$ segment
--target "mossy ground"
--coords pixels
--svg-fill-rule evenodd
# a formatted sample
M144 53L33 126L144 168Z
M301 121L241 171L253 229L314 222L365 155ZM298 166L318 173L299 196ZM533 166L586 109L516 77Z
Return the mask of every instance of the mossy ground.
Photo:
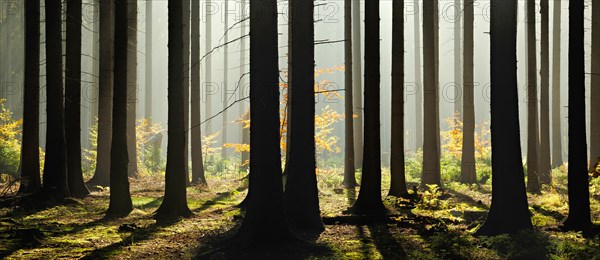
M242 211L235 206L245 197L244 181L236 174L215 176L209 175L209 187L188 187L188 203L194 215L171 223L157 223L151 216L160 204L163 193L164 181L161 175L132 179L131 187L134 210L125 218L107 219L104 215L109 199L107 190L96 191L83 200L70 200L60 203L44 203L23 197L19 203L0 208L0 257L12 259L99 258L130 259L151 258L169 259L204 258L273 258L388 259L406 258L419 259L496 259L513 258L536 259L592 259L600 257L600 240L598 236L585 236L581 233L560 231L559 224L567 215L566 176L563 171L555 170L554 186L545 187L541 195L528 195L535 230L511 236L475 237L470 234L482 223L489 206L491 186L487 185L467 185L446 182L442 191L433 187L422 193L420 199L407 200L387 198L385 203L395 217L388 221L357 224L349 222L330 223L315 243L248 249L222 248L228 237L232 235L243 217ZM357 196L358 190L340 189L341 173L336 169L318 171L322 216L326 218L349 216L345 211ZM591 199L594 222L600 221L600 203L594 193ZM383 195L389 185L389 174L384 170ZM3 197L2 201L14 200L14 197Z

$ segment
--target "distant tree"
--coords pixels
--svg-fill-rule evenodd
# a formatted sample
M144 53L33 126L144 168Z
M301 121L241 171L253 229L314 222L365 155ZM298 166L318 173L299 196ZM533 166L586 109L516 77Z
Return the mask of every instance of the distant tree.
M561 29L561 0L555 0L553 6L553 19L552 62L552 167L555 168L563 164L562 151L562 146L561 113L561 93L560 89L561 83L561 35L560 37Z
M41 188L40 171L39 144L39 107L40 85L39 81L40 71L39 67L40 51L40 0L24 1L25 9L25 58L23 112L23 130L21 148L21 177L19 189L19 193L32 193L37 191Z
M156 212L157 219L169 219L188 216L192 214L187 205L186 188L186 163L184 155L185 149L185 131L183 114L185 105L182 101L184 97L184 89L183 85L185 56L184 43L184 38L186 35L184 25L184 10L187 10L182 6L188 1L172 0L168 0L168 15L169 19L168 30L168 131L167 162L165 176L165 192L164 199Z
M136 119L138 94L137 63L137 51L138 44L137 37L138 23L137 25L138 11L138 7L137 0L128 0L127 20L128 28L127 34L128 39L127 54L127 103L127 146L129 159L128 170L128 176L138 176L137 157Z
M363 112L363 87L362 78L363 74L362 65L362 60L363 56L362 53L361 22L362 24L361 15L361 0L353 0L353 6L352 15L353 31L352 35L353 47L353 99L354 113L357 117L353 120L354 126L354 133L355 169L362 168L363 162L363 119L364 121Z
M132 210L132 204L129 187L128 172L128 163L129 159L128 155L127 130L127 102L128 70L128 3L129 0L114 0L115 5L114 36L114 77L112 134L110 176L110 200L107 215L121 216L126 215Z
M81 48L82 40L81 36L82 16L82 0L67 0L67 12L66 19L67 23L66 42L65 101L65 127L67 155L67 164L68 184L71 196L79 198L86 197L89 193L83 179L81 149Z
M380 33L379 0L365 2L365 71L364 80L365 84L364 99L364 150L363 154L367 155L363 159L362 174L360 190L357 200L352 207L353 211L357 214L371 215L384 213L386 210L381 199L381 156L380 133L380 54Z
M415 0L414 3L415 8L414 23L414 40L415 62L415 83L416 87L415 102L415 150L422 149L423 143L423 88L422 75L421 50L421 46L420 44L422 39L420 31L421 27L420 22L420 18L418 14L419 6L419 1Z
M153 87L152 80L152 74L153 58L152 54L153 50L153 46L152 42L153 36L152 32L153 28L153 7L152 0L146 0L146 8L145 15L146 13L145 21L146 25L145 29L146 33L145 44L145 103L145 118L152 118L152 88Z
M204 94L206 99L205 101L205 112L206 118L212 117L212 97L213 93L212 72L212 55L207 55L205 59L205 74L204 87L205 89ZM206 48L207 52L212 50L212 13L213 9L212 0L205 0L205 11L206 9L205 18L206 19L205 26L205 30ZM209 135L213 134L211 122L209 120L206 124L205 134Z
M200 65L200 1L191 1L191 8L191 73L191 126L190 130L191 134L191 142L192 176L191 183L194 184L206 185L205 173L204 170L202 148L201 117L201 96Z
M438 54L436 41L437 39L436 35L438 14L438 0L423 1L423 40L424 62L424 125L423 162L423 171L421 181L422 185L431 184L441 185L440 162L440 149L439 145L440 141L439 128L439 108L438 104L439 98L437 59L436 55Z
M464 54L463 67L464 65L463 78L464 76L462 93L463 107L463 136L461 166L461 182L466 183L473 183L477 182L475 151L475 142L474 138L475 130L475 118L474 95L474 80L473 71L474 67L473 50L474 38L473 40L474 17L474 4L473 0L465 0L464 11Z
M463 104L464 100L463 96L464 86L463 66L464 66L461 55L462 51L461 40L461 36L462 22L461 15L464 15L463 10L461 6L461 0L454 0L454 17L453 21L454 25L454 81L455 88L454 113L458 115L458 118L462 120L463 116ZM467 8L465 0L465 9Z
M593 0L592 7L592 36L591 59L591 85L590 102L591 106L590 117L590 170L591 172L595 162L600 156L600 99L600 1L596 0Z
M404 19L404 4L403 0L394 0L392 10L393 15L392 26L392 98L391 146L391 179L389 196L402 196L408 194L406 186L405 171L404 117Z
M99 1L100 8L99 55L99 84L98 113L98 123L97 156L94 176L88 181L88 185L108 186L110 178L112 131L113 89L113 80L114 74L113 70L114 52L114 1Z
M486 220L476 233L480 235L493 235L505 233L515 233L520 230L532 228L525 186L520 144L519 125L516 46L517 16L517 1L491 1L491 22L490 26L491 44L491 124L492 160L492 199L490 209Z
M568 119L569 117L568 134L569 139L568 146L568 199L569 211L567 219L563 222L564 228L575 230L584 230L592 225L590 213L588 169L587 164L587 153L585 111L585 90L584 25L584 0L573 0L569 2L569 46L568 50L569 63Z
M250 83L251 139L249 189L247 208L245 217L237 234L233 239L232 243L241 246L247 246L282 243L295 239L284 216L282 175L279 141L279 88L277 12L277 0L250 0Z
M356 169L354 161L355 161L354 126L353 87L353 68L352 19L352 0L344 0L344 14L345 50L345 95L344 99L345 105L345 134L344 173L343 186L347 188L354 188L357 184L355 174Z
M541 0L541 52L541 70L540 74L541 78L540 93L540 144L539 179L541 184L551 184L551 172L550 127L550 114L549 93L550 91L549 82L549 5L548 0Z
M221 98L223 110L222 117L222 125L221 140L223 148L221 150L221 156L224 160L228 155L227 150L224 146L227 142L228 130L227 132L228 116L227 107L228 93L229 55L229 47L227 44L223 46L223 71L222 100ZM225 43L229 42L229 35L227 31L229 28L229 3L227 0L223 0L224 12L223 17L224 21L223 26L224 31L223 40Z
M46 88L47 98L47 125L46 152L43 176L43 188L45 192L60 197L68 196L67 169L64 106L64 102L62 46L62 25L61 20L62 2L53 0L46 0L45 4L46 36L46 76L47 84Z
M538 146L539 139L538 110L537 77L537 64L536 59L537 55L536 50L536 33L535 0L527 0L526 3L527 45L527 133L527 191L533 193L540 193L539 177Z

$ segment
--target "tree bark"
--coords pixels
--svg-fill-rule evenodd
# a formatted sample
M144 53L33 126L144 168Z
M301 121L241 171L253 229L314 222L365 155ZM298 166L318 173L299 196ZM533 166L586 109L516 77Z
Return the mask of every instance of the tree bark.
M184 98L184 79L185 75L184 71L185 57L186 50L184 48L186 33L190 30L185 28L185 11L190 9L183 6L190 3L186 0L169 0L168 5L168 15L169 19L168 26L168 103L168 133L167 162L165 176L165 192L164 199L156 212L157 219L171 219L179 217L186 217L192 214L187 205L186 188L186 181L188 177L185 170L186 166L185 155L184 157L186 140L185 133L184 107L187 103L181 102Z
M539 168L540 172L540 183L545 184L550 184L552 180L551 178L550 131L550 126L549 83L549 5L548 0L541 0L541 70L540 74L541 78L540 93L540 156Z
M591 86L590 101L591 105L590 118L590 165L590 172L594 170L593 167L598 158L600 158L600 1L594 0L592 4L592 36L591 59Z
M422 78L421 47L421 35L420 30L421 28L419 15L417 10L414 16L414 33L415 67L415 84L416 86L415 97L415 150L422 149L423 143L423 83ZM420 6L418 0L415 0L414 3L415 7Z
M491 119L492 163L492 201L487 218L476 234L481 235L493 235L506 233L511 234L516 233L520 230L532 228L525 187L520 144L519 121L516 47L517 43L516 33L517 29L517 1L491 1L491 23L490 28L491 38Z
M538 144L539 140L538 111L537 77L536 46L535 0L526 0L527 42L527 115L527 129L528 133L527 138L527 191L533 193L537 193L541 192L539 182Z
M363 97L362 93L363 89L362 76L363 76L362 65L362 55L361 21L361 0L353 0L353 22L353 31L352 35L353 47L353 99L354 113L357 117L353 120L354 126L353 133L354 131L354 141L355 157L354 161L356 169L362 168L363 162Z
M561 110L561 95L560 91L561 85L561 35L560 37L561 29L561 0L555 0L553 6L553 29L552 36L553 34L552 67L552 167L555 168L563 164L562 148Z
M344 99L345 105L345 142L344 165L344 173L343 186L347 188L354 188L357 184L355 175L356 167L355 163L354 130L353 95L353 61L352 26L352 0L344 0L344 11L345 55L345 95Z
M464 62L463 98L463 136L461 166L461 182L466 183L477 183L475 151L475 118L474 95L474 77L473 73L474 67L473 50L474 38L473 40L474 17L474 0L465 0L464 11Z
M183 111L184 127L185 131L184 133L185 137L184 152L185 167L184 167L186 179L186 185L191 185L189 170L189 138L190 138L188 129L190 129L190 52L190 8L191 0L183 0L183 14L184 34L183 38L184 42L184 49L183 58L184 66L183 89L184 113Z
M152 0L146 0L146 18L145 20L146 24L145 31L146 29L145 48L145 111L145 117L148 119L152 119L152 106L153 90L152 77L153 55L152 56L153 48L152 38L153 22L153 7Z
M138 45L137 36L137 20L138 16L137 9L138 9L137 0L128 0L127 21L128 26L127 35L128 40L127 53L127 102L127 146L129 159L128 170L128 176L134 177L138 177L137 156L136 120L138 96L137 65L137 49Z
M569 2L569 62L568 119L569 117L568 132L569 141L568 146L568 199L569 211L567 219L562 223L566 229L583 230L592 226L590 212L588 171L587 160L586 128L585 115L585 85L584 30L584 0L573 0Z
M192 184L207 185L204 170L202 148L201 117L201 104L200 57L200 1L192 1L191 12L191 67L191 126L190 130L191 134L191 146L192 168Z

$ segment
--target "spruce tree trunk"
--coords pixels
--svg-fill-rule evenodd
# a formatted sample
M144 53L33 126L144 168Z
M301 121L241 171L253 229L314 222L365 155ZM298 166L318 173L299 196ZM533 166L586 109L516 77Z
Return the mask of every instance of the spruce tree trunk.
M46 193L59 197L65 197L69 195L67 180L67 166L65 132L64 101L62 43L62 28L61 24L62 2L54 0L46 0L45 5L46 35L46 75L47 111L46 152L43 176L43 188Z
M184 154L186 141L185 134L184 106L187 104L181 101L184 99L184 74L185 54L184 44L186 33L190 30L185 28L185 11L190 9L183 6L183 5L190 2L186 0L169 0L168 5L168 58L168 131L167 162L165 176L165 192L164 199L156 212L156 217L161 220L168 220L180 217L185 217L192 214L187 205L186 188L186 181L188 178L185 171L186 163Z
M517 1L491 1L491 23L490 27L491 43L491 121L492 161L492 201L487 218L476 234L481 235L513 234L523 229L531 229L532 225L530 217L524 180L519 133L519 119L516 48L517 42L516 32L517 28Z
M527 191L533 193L540 193L539 176L538 148L539 136L538 113L537 73L536 47L535 0L527 0L526 3L527 47L527 133Z
M191 185L189 170L189 137L190 121L189 117L190 113L190 31L190 8L191 0L183 0L183 6L182 16L183 22L183 56L184 73L183 80L183 99L182 99L184 107L183 116L185 133L184 134L185 138L184 149L184 155L185 165L184 167L186 179L186 185Z
M25 10L25 38L24 42L26 51L25 54L24 88L23 109L23 128L21 148L21 177L19 189L19 193L32 193L36 192L41 188L39 150L39 108L40 84L39 80L40 72L39 66L40 54L40 0L31 0L24 2Z
M107 215L114 216L126 216L133 208L129 189L128 170L129 156L127 138L127 110L128 72L128 30L128 0L114 0L115 14L114 25L115 23L114 40L114 78L112 134L110 176L110 200Z
M205 177L203 161L202 146L201 119L201 98L200 63L200 5L199 1L192 1L191 12L191 97L191 129L190 127L191 137L192 177L191 184L207 185Z
M81 48L82 40L81 36L82 16L82 0L67 0L67 9L66 57L65 86L65 128L67 151L67 163L68 185L72 197L82 198L90 194L84 182L82 169L81 128Z
M473 36L474 20L474 0L465 0L464 13L464 57L463 104L463 136L461 166L461 182L466 183L477 183L475 151L475 127L474 82L474 77L473 73L474 67L473 50L474 40Z
M569 62L568 119L569 117L568 132L569 141L568 146L568 199L569 211L567 219L562 223L566 229L577 230L584 230L592 226L590 213L588 169L587 162L586 126L585 117L585 91L584 24L584 0L571 0L569 3Z
M353 22L353 33L352 37L353 45L353 101L354 113L357 117L353 120L354 126L353 133L354 131L354 141L355 157L354 161L356 170L362 168L363 162L363 108L363 87L362 78L363 74L362 67L362 57L363 59L361 44L362 39L361 36L361 14L360 10L361 4L361 0L353 0Z
M128 170L128 175L132 177L138 177L137 156L136 120L138 96L137 65L137 19L138 15L137 10L137 0L128 0L127 22L128 26L127 35L128 39L127 52L127 101L127 146L129 159Z
M552 180L551 175L550 138L550 126L549 83L549 4L548 0L541 0L541 70L540 74L541 78L540 93L540 145L539 177L541 184L550 184Z
M152 56L153 48L152 38L153 22L153 13L152 0L146 0L146 20L145 18L146 25L145 29L146 33L145 44L145 104L145 117L148 119L152 119L152 107L153 89L152 78L153 54Z
M563 164L562 149L562 145L561 112L561 95L560 91L561 87L561 37L560 35L561 31L561 0L555 0L553 6L553 30L552 35L553 39L552 62L552 168L556 168Z
M88 149L92 148L90 137L90 130L92 126L97 126L98 121L99 83L99 59L100 61L99 50L100 41L99 37L100 31L99 25L100 23L99 15L100 11L100 4L98 0L89 0L90 4L93 5L92 10L93 15L92 30L94 32L92 38L93 43L92 60L92 81L91 90L92 94L87 94L91 96L88 101L88 105L90 106L90 113L88 117L88 124L89 128L83 129L84 135L85 145Z
M415 150L422 149L423 143L423 96L424 90L423 90L421 54L421 40L422 40L420 31L421 29L420 21L420 17L418 12L414 14L414 40L415 62L415 83L416 85L415 98ZM414 6L420 6L418 0L414 0ZM416 9L421 10L422 8Z
M458 119L463 120L463 102L465 101L463 97L464 88L465 88L463 80L463 63L461 53L462 46L461 45L461 28L462 22L461 15L463 15L461 4L461 0L454 0L454 6L455 10L453 23L454 21L454 82L455 89L454 98L454 113L458 115ZM467 8L466 5L466 0L465 1L465 8Z
M600 1L594 0L592 4L592 36L591 59L591 86L590 101L591 105L590 118L590 172L595 169L592 169L598 159L600 159Z
M228 92L228 44L223 47L223 70L222 101L223 110L222 117L222 123L221 144L222 148L221 153L222 160L226 158L228 154L225 145L227 142L227 133L228 135L227 127L228 121L227 102L229 93ZM228 8L229 8L227 0L224 0L223 4L224 8L224 31L223 42L226 43L229 41L228 33L229 23L228 21L229 17Z
M345 50L345 95L344 99L345 105L345 134L344 173L343 186L347 188L354 188L357 184L355 174L356 169L355 166L354 132L353 93L353 68L352 19L352 0L344 0L344 24L345 42L344 46Z

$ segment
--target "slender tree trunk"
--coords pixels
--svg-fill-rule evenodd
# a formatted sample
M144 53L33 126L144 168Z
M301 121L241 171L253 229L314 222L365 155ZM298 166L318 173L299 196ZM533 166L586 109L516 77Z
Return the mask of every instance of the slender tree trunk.
M206 99L205 102L205 112L206 118L212 117L212 96L214 92L212 88L214 88L212 81L212 55L207 55L205 59L205 78L204 85L205 89L204 94ZM212 11L212 5L211 0L206 0L205 4L206 4L206 26L205 30L206 38L206 53L212 50ZM205 135L213 135L212 126L210 120L206 124ZM208 161L211 158L207 158Z
M86 197L89 193L83 179L81 156L82 152L81 147L81 62L81 46L82 40L81 36L82 16L82 0L67 0L67 7L66 59L65 86L65 128L67 151L67 164L68 184L71 196L79 198Z
M191 146L192 168L192 184L206 185L207 183L205 178L202 149L201 116L201 108L200 55L200 1L192 1L191 12L191 80L191 126L190 130L191 134Z
M88 183L88 185L109 186L111 161L110 160L110 155L112 139L113 82L114 40L114 1L99 1L100 8L99 55L99 87L98 110L98 124L97 153L96 168L94 176Z
M588 171L587 162L586 126L585 117L585 91L584 24L584 0L570 0L569 5L569 77L568 108L568 115L569 121L568 128L568 135L569 139L568 146L568 199L569 211L567 219L562 223L566 229L583 230L592 226L590 212Z
M40 173L39 146L39 101L40 85L39 81L40 71L39 67L40 53L40 0L30 0L25 2L25 38L24 42L26 51L25 56L24 95L23 102L23 130L21 148L21 179L19 189L19 193L32 193L36 192L41 188Z
M475 151L475 142L474 138L475 132L474 81L473 71L474 67L473 50L474 38L473 40L474 17L474 0L465 0L464 13L464 61L463 100L463 136L461 166L461 182L466 183L477 183Z
M245 217L238 232L232 242L239 246L245 247L259 245L271 245L275 243L283 243L295 239L285 219L283 200L283 192L280 150L279 143L279 81L277 31L277 0L250 0L250 72L251 138L250 142L252 146L250 157L250 183L247 209Z
M424 1L423 8L423 18L424 66L424 113L425 117L424 124L423 165L423 172L421 182L423 186L427 184L436 184L441 186L440 164L439 133L439 108L437 103L439 98L438 77L436 50L437 46L435 42L437 38L435 32L437 29L437 10L438 0Z
M128 170L128 175L134 177L138 176L137 157L137 153L136 120L138 95L137 66L137 25L138 9L137 0L128 0L127 25L128 23L127 38L128 36L127 55L127 104L127 146L129 159Z
M526 0L527 42L527 106L527 129L528 133L527 138L527 191L533 193L540 193L539 177L538 146L539 139L538 116L538 105L537 82L536 39L535 6L535 0Z
M561 0L553 0L553 30L552 34L553 39L552 62L552 167L555 168L563 164L562 148L561 110L561 95L560 91L561 85L561 35L560 37L561 29Z
M422 74L421 70L422 66L421 59L421 35L420 31L421 27L420 22L420 17L417 11L414 15L414 21L415 25L414 30L414 36L415 64L415 82L416 86L415 101L415 146L416 150L422 149L423 141L423 89ZM420 6L418 0L414 1L416 7Z
M189 138L190 138L188 129L190 129L190 59L190 8L191 0L183 0L183 11L182 15L184 30L183 41L183 63L184 67L183 88L183 101L184 109L183 113L184 127L185 131L184 134L185 138L184 149L184 155L185 165L184 167L186 179L186 185L191 185L189 170Z
M404 4L403 0L394 0L392 10L393 15L392 42L392 102L391 157L391 179L389 195L398 197L408 194L406 186L405 172L404 121L404 19Z
M145 116L148 120L152 118L152 110L153 86L152 81L153 51L152 34L153 26L153 7L152 0L146 0L146 18L145 20L146 24L145 31L146 29L145 48L145 111Z
M594 0L592 4L592 28L591 67L591 86L590 101L591 105L590 118L590 172L596 169L592 169L600 155L600 1Z
M462 22L461 15L463 14L461 4L461 0L454 0L455 15L453 20L454 24L454 82L455 87L454 100L454 113L458 115L458 119L463 120L463 93L464 89L463 76L463 63L461 55L461 28ZM465 1L465 9L466 7L466 0Z
M354 140L355 140L354 136L353 103L353 55L352 50L353 46L352 41L352 0L344 0L344 21L345 43L345 95L344 99L345 103L345 132L344 175L343 186L347 188L353 188L357 185L355 176L356 166L354 162L355 158Z
M505 233L516 233L520 230L532 228L524 180L519 133L519 124L516 46L517 17L516 13L517 7L517 1L491 1L491 23L490 27L491 37L491 116L492 164L492 200L489 213L484 223L476 233L480 235L493 235Z
M550 184L552 180L551 175L550 138L550 125L549 82L549 4L548 0L541 0L541 15L542 19L541 24L541 67L540 112L540 159L539 164L540 176L540 182L543 184Z
M225 145L227 142L227 133L228 115L227 111L228 87L228 45L223 46L223 74L222 97L223 110L222 117L222 131L221 135L222 139L222 147L221 154L222 160L226 158L228 154ZM228 33L229 24L228 19L229 19L228 10L229 6L227 0L224 0L223 4L224 8L224 35L223 40L226 44L229 40Z
M247 90L246 86L246 82L243 78L246 71L246 64L247 60L246 49L246 41L244 37L239 41L241 42L240 46L240 74L242 78L240 81L240 89L244 91L241 91L241 97L245 97L247 94L244 90ZM245 172L248 170L249 156L249 152L242 152L241 157L241 171ZM249 145L250 137L250 133L249 128L242 127L242 145ZM240 11L241 19L247 19L246 8L246 0L241 0L241 7ZM249 120L249 112L247 106L245 102L242 102L242 113L244 113L244 120ZM240 25L241 35L246 35L246 29L247 23L244 22Z
M361 26L361 11L360 13L361 0L353 0L353 26L353 33L352 37L353 45L353 99L354 113L357 117L353 120L354 126L353 133L354 131L355 169L362 168L363 162L363 100L362 65L362 61Z
M186 130L184 123L184 107L187 103L181 102L184 98L184 73L185 55L186 51L184 48L186 33L190 30L185 28L185 11L190 9L182 6L190 1L169 0L168 5L168 15L169 19L168 28L168 108L168 132L167 163L165 177L165 192L164 199L156 212L156 217L160 219L169 219L188 216L192 214L187 205L186 190L186 181L188 178L186 174L185 147L186 140L185 135Z
M69 194L67 179L67 166L65 132L64 103L62 45L62 31L61 22L62 2L53 0L46 0L45 4L46 36L46 74L47 84L46 88L47 96L47 128L46 153L43 176L43 188L46 192L59 197L68 196Z
M92 39L93 43L92 60L92 79L91 92L90 97L88 105L90 106L90 114L88 119L88 123L89 127L94 126L98 123L98 116L99 112L98 108L99 96L99 61L100 57L99 52L100 40L99 38L100 30L99 26L100 22L99 16L100 10L100 4L98 0L90 0L90 4L94 5L92 10L93 16L92 28L93 34ZM90 129L84 129L84 136L85 144L89 149L93 148L90 138Z
M115 5L114 52L114 82L112 134L110 176L110 201L107 215L116 216L123 216L128 214L132 209L132 204L129 187L128 172L129 155L127 139L127 107L128 99L127 95L128 87L128 75L131 71L128 70L128 2L129 0L114 0Z
M365 100L364 115L365 119L364 146L364 154L366 155L363 161L361 184L360 191L356 202L352 207L353 211L358 214L372 215L381 214L386 211L381 199L381 166L380 121L380 105L379 101L380 95L380 45L379 41L380 37L379 24L380 26L379 7L379 0L373 0L365 3L365 73L364 77L365 87L364 96Z

